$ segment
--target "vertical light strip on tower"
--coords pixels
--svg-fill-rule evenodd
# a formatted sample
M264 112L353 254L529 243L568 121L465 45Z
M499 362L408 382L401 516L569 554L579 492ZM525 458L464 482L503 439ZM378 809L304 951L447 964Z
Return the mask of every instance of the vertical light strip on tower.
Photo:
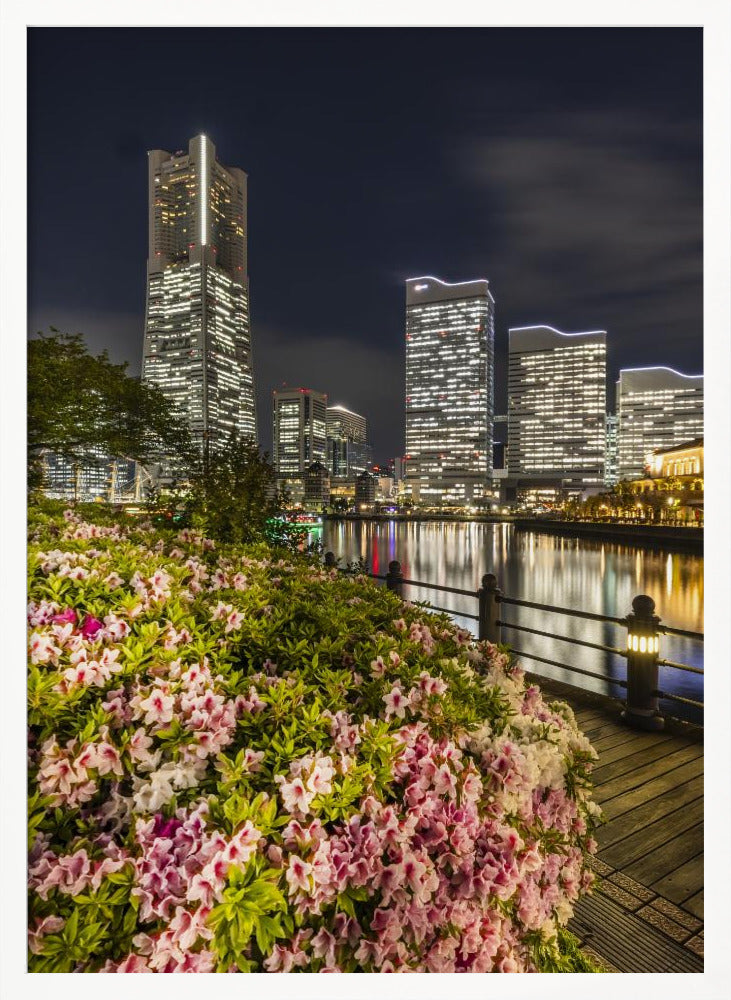
M201 164L200 169L201 173L200 186L201 208L201 226L200 241L202 246L207 245L208 211L208 168L207 159L206 136L202 134L200 138L201 144Z

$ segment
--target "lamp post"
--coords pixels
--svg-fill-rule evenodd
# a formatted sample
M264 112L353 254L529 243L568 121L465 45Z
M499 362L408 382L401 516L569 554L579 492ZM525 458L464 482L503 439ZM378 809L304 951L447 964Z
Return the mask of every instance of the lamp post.
M622 716L630 726L648 731L658 731L664 728L664 719L660 713L657 693L658 687L659 619L654 613L656 604L648 595L639 595L632 600L632 612L626 619L628 631L627 642L627 704Z
M499 603L501 592L497 585L497 577L493 574L485 574L482 578L482 586L478 592L479 604L479 641L486 640L494 644L499 644L502 640L501 627L498 623L499 619Z

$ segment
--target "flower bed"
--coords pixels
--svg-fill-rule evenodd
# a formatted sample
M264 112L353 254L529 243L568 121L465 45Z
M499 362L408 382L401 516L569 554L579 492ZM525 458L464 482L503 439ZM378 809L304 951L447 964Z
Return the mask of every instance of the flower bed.
M473 640L443 615L431 615L361 578L347 579L312 562L259 548L219 548L193 531L160 533L147 526L91 525L67 513L65 522L41 517L31 537L29 594L30 970L40 972L381 971L573 971L560 946L574 903L593 881L586 862L599 809L590 801L588 775L595 754L565 704L547 704L502 650Z

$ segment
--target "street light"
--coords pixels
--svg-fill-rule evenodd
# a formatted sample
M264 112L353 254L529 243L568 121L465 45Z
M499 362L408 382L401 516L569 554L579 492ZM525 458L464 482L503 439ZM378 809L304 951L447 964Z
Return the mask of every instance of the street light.
M656 604L648 595L637 595L632 602L632 613L627 616L627 702L623 717L628 724L644 730L657 731L663 728L664 720L659 710L658 689L659 618L654 614Z

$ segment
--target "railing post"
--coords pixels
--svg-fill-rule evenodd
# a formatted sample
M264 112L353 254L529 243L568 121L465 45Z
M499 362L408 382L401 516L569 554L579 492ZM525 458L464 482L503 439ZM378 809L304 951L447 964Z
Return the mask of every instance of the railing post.
M389 563L388 570L385 581L387 589L392 590L400 596L402 596L403 576L400 562L394 560Z
M656 604L648 595L637 595L632 602L632 612L626 618L628 631L627 648L627 696L626 707L621 716L631 726L648 731L661 731L664 726L664 719L659 710L659 701L655 693L658 689L659 619L654 613Z
M497 586L497 577L489 572L482 577L482 586L478 592L479 602L479 637L481 641L486 640L494 644L500 644L502 640L502 627L498 624L499 618L499 601L502 593Z
M326 568L331 569L336 568L336 557L332 551L326 551L324 558L324 564Z

